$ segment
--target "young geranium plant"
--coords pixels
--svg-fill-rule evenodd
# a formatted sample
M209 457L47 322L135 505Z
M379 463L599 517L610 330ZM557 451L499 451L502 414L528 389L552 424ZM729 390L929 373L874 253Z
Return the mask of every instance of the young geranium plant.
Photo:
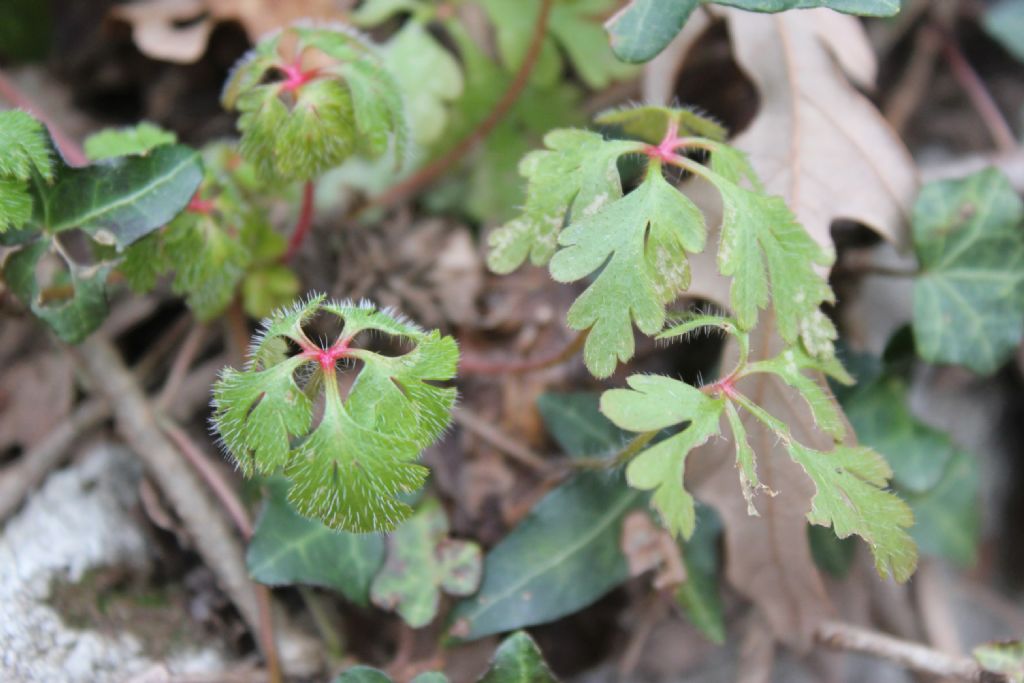
M332 528L361 532L389 531L412 513L400 496L418 490L426 479L428 469L417 463L421 452L445 430L456 395L456 389L435 384L454 378L459 353L454 339L435 331L427 332L388 311L379 310L369 303L333 302L319 296L265 319L262 331L254 337L245 370L225 369L214 388L214 422L225 447L245 476L282 472L293 482L288 497L300 514L319 519ZM319 312L342 320L341 332L332 343L320 345L310 340L303 327ZM387 335L410 347L406 353L392 358L359 346L359 339L373 333ZM342 396L337 375L339 364L362 366L346 397Z

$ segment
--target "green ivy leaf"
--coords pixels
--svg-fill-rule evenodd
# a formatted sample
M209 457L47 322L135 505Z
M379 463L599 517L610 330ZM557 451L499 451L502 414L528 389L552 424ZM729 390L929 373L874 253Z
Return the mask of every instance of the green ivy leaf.
M350 668L338 675L333 681L333 683L392 683L391 679L387 674L375 668L363 665L359 665Z
M520 175L528 179L527 200L521 216L490 235L488 265L494 272L502 274L515 270L528 258L536 265L546 264L555 252L559 234L568 216L575 220L594 215L604 206L622 197L621 182L617 167L618 157L640 150L638 143L606 140L599 134L575 129L558 129L547 134L544 139L547 149L533 152L524 157L519 166Z
M615 54L624 61L634 63L649 61L663 50L682 28L688 18L698 4L697 0L633 0L605 24ZM715 4L724 5L757 12L779 12L792 9L827 7L844 13L872 16L892 16L900 12L900 0L714 0Z
M420 145L428 145L438 139L447 124L447 105L462 94L464 83L458 62L428 32L422 23L410 21L385 45L383 59L386 67L390 70L403 94L413 142Z
M687 254L702 251L706 234L703 215L694 203L665 181L658 166L652 164L644 181L637 189L594 213L577 218L558 236L562 248L551 260L550 268L553 279L564 282L577 281L601 269L595 280L572 306L568 314L568 324L573 329L590 331L584 348L584 360L591 373L598 377L610 376L618 363L628 361L634 353L633 324L643 333L653 335L665 325L665 306L689 286L690 275Z
M84 151L89 161L97 161L132 155L144 155L156 147L177 143L177 135L148 122L143 122L133 127L117 129L108 129L89 136L84 142Z
M627 561L620 548L623 521L627 513L644 504L642 495L628 488L618 475L587 473L577 476L548 494L534 507L526 518L485 556L483 584L473 598L458 603L452 613L452 636L467 640L552 621L590 605L629 577Z
M1024 62L1024 3L1020 0L1000 0L992 4L988 5L984 11L981 24L985 31L1011 54L1020 61Z
M682 553L687 579L676 588L675 599L690 620L708 639L717 644L724 644L726 635L724 611L719 588L720 564L718 546L722 529L720 520L710 507L699 505L697 509L697 523L694 534L689 540L682 544Z
M627 439L627 434L613 424L599 412L600 394L591 392L574 392L572 393L545 393L538 398L537 405L548 431L565 453L573 457L609 455L623 446Z
M113 266L107 262L88 266L67 262L66 279L63 283L70 292L55 299L44 299L36 275L37 267L41 259L48 255L58 257L53 251L53 241L44 238L24 247L7 257L3 267L4 280L23 303L27 305L36 316L48 324L62 341L73 344L80 342L99 326L108 313L106 294L106 280Z
M690 539L693 533L696 519L693 499L683 486L685 459L692 450L720 433L720 419L725 408L725 400L708 396L684 382L661 376L633 375L626 379L630 389L611 389L602 394L601 411L614 423L621 428L636 432L656 431L684 423L689 424L676 434L639 453L627 466L626 475L630 485L641 490L654 490L652 502L659 513L665 527L675 535Z
M481 574L481 552L479 546L472 542L448 539L448 519L437 500L428 499L415 514L395 530L389 538L387 560L370 587L373 604L385 609L396 611L411 628L425 628L435 617L439 607L441 591L453 596L467 596L475 592L480 582Z
M869 448L840 446L827 453L813 450L791 441L787 446L791 456L811 478L817 489L808 518L813 523L832 527L838 537L845 538L853 534L861 536L871 548L880 575L890 575L900 582L906 581L917 566L917 551L912 539L905 529L914 523L913 512L900 498L884 489L893 473L883 457Z
M459 354L454 340L435 331L428 333L369 304L327 303L318 297L268 318L252 346L248 367L242 371L226 369L214 388L214 420L225 446L245 474L273 472L281 468L293 484L288 499L302 515L319 519L334 528L360 532L389 530L411 513L410 507L395 496L418 489L426 479L427 469L416 463L422 449L438 437L447 424L456 389L432 384L453 378ZM302 325L319 310L345 322L336 341L325 349L308 340ZM353 346L359 333L385 333L413 347L402 356L387 357ZM361 361L363 366L344 401L338 386L335 364L343 360ZM313 393L323 396L323 416L311 433ZM287 339L302 349L298 355L287 356Z
M914 285L913 322L914 334L919 355L930 362L964 365L981 374L990 374L1000 367L1019 345L1024 335L1024 234L1020 231L1024 216L1024 205L1005 177L997 169L988 169L961 180L938 181L927 185L920 194L913 211L913 240L922 271Z
M609 20L605 24L612 49L619 58L628 63L642 63L652 59L663 50L682 29L686 21L698 5L698 0L632 0Z
M370 534L358 535L332 529L315 520L304 518L295 511L287 501L289 482L281 476L267 480L268 495L248 547L246 559L250 574L256 581L273 586L304 584L324 587L338 591L356 604L365 606L368 602L371 581L384 562L384 541L380 536Z
M62 167L57 170L55 183L50 187L40 188L41 223L48 232L55 233L75 228L81 228L101 244L114 245L121 250L173 219L186 205L198 187L203 175L202 165L198 154L187 146L165 145L152 150L148 155L123 157L87 167L78 168Z
M923 552L946 558L962 566L968 566L975 561L980 527L977 462L974 457L959 450L946 434L921 422L910 412L907 401L907 384L902 378L887 374L862 386L842 400L846 414L861 441L884 455L894 471L893 484L912 509L916 522L910 532Z
M557 679L547 665L539 648L530 636L524 631L518 631L504 639L491 659L488 670L478 683L557 683Z

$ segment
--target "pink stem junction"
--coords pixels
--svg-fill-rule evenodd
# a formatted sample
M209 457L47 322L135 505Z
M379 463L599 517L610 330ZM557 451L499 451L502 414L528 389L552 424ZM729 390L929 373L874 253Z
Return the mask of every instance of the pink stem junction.
M317 362L325 373L332 372L335 368L338 360L349 356L352 337L341 338L328 348L322 348L306 340L298 341L302 350L301 357Z
M315 69L307 71L303 70L300 63L296 62L278 67L285 76L285 78L281 83L281 87L284 92L294 92L310 81L313 80L319 76L319 71Z

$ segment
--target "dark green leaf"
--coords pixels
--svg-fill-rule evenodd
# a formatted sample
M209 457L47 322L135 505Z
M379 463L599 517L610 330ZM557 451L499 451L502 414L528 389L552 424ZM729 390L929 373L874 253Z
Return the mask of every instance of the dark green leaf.
M958 450L949 462L941 479L933 488L921 494L905 493L904 497L914 512L916 522L911 533L921 550L935 556L943 557L963 567L969 567L976 562L981 526L980 509L978 501L979 479L977 460L973 455Z
M485 557L484 581L476 596L457 605L453 613L452 635L469 640L530 625L549 622L579 610L592 603L628 578L628 566L620 547L622 523L627 512L644 504L643 496L627 487L620 476L588 473L579 476L556 489L539 502L524 520Z
M199 156L192 148L176 145L160 146L146 156L123 157L109 162L81 168L61 168L54 187L43 190L42 224L53 233L80 227L102 244L116 245L120 250L173 219L188 203L201 182L203 174Z
M489 668L478 683L557 683L557 679L548 667L537 645L525 631L519 631L506 638L500 645L491 660Z
M613 51L622 60L632 63L641 63L651 60L665 48L682 28L688 18L698 4L698 0L633 0L609 20L605 25Z
M922 271L914 286L913 323L918 353L929 362L962 364L981 374L989 374L999 368L1019 345L1024 334L1024 233L1021 229L1024 210L1021 200L1004 175L996 169L987 169L964 179L933 182L923 189L915 205L913 215L913 238Z
M698 0L631 0L622 10L611 18L605 25L614 52L622 60L634 63L649 61L664 49L682 28L688 18L698 4ZM892 16L900 11L900 0L714 0L715 4L730 6L757 12L778 12L792 9L826 7L845 13L872 16Z
M839 538L828 528L812 524L807 527L811 553L816 565L834 577L841 578L847 574L855 557L857 548L857 540L851 537Z
M983 28L1008 51L1020 61L1024 62L1024 0L1002 0L990 5L985 11L982 21Z
M693 624L711 641L718 644L724 643L726 634L723 607L719 590L720 563L718 544L722 529L720 520L711 508L699 504L697 508L697 525L693 536L683 544L682 549L687 578L676 590L675 598Z
M588 392L576 392L572 393L546 393L538 398L537 405L549 432L564 452L571 456L597 456L606 455L621 448L627 440L628 434L617 427L599 411L600 394Z
M103 263L90 266L83 266L71 263L67 266L69 279L64 285L70 286L70 295L47 301L42 297L39 284L36 278L36 266L46 254L52 242L42 239L21 249L8 257L4 265L4 278L12 290L25 305L29 306L33 313L49 325L60 339L68 343L79 343L99 326L107 315L108 307L105 290L106 280L113 265Z
M289 483L284 477L273 477L267 481L268 496L249 545L246 558L249 571L255 580L271 586L300 584L315 585L339 591L355 604L367 605L370 583L384 561L384 540L377 534L355 534L331 529L320 522L299 516L287 500Z
M332 683L393 683L388 675L377 669L363 665L359 665L348 669L336 677Z

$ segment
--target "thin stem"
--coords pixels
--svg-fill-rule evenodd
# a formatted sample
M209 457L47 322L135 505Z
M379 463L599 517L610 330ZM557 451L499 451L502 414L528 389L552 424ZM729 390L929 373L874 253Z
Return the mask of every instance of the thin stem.
M964 90L972 105L984 123L997 148L1002 152L1010 152L1019 145L1013 131L984 82L966 58L954 36L938 27L934 27L930 30L937 31L942 38L943 53L955 79Z
M610 464L611 467L621 466L628 462L632 457L638 453L652 440L656 437L659 431L656 430L640 433L629 442L611 459Z
M904 640L882 633L835 621L823 621L815 630L815 639L821 644L831 648L867 654L894 662L908 669L946 679L971 682L995 681L1001 679L984 669L970 657L950 655L920 644Z
M33 102L0 70L0 96L14 106L25 110L31 113L47 127L53 140L68 162L73 166L84 166L88 164L88 160L79 144L63 132L46 113L36 107Z
M414 195L448 171L492 131L502 120L518 99L527 85L531 74L540 55L546 33L553 0L543 0L533 31L533 37L521 64L506 92L483 121L446 153L425 166L403 181L398 183L371 200L361 211L377 207L388 207L399 203Z
M196 323L190 331L181 345L175 357L163 387L154 404L158 411L166 411L168 407L175 399L184 379L196 357L200 352L207 333L207 326Z
M589 330L585 330L578 333L570 343L555 353L537 358L511 361L503 360L494 360L468 355L463 356L459 364L460 375L491 375L523 373L541 370L559 365L573 358L584 346Z
M335 660L340 660L344 655L344 638L333 623L332 616L324 607L313 588L298 584L297 588L303 602L307 608L322 639L329 655Z
M285 253L282 258L283 262L288 263L293 259L301 247L312 225L314 211L315 183L311 180L304 183L302 201L298 220L291 236Z

